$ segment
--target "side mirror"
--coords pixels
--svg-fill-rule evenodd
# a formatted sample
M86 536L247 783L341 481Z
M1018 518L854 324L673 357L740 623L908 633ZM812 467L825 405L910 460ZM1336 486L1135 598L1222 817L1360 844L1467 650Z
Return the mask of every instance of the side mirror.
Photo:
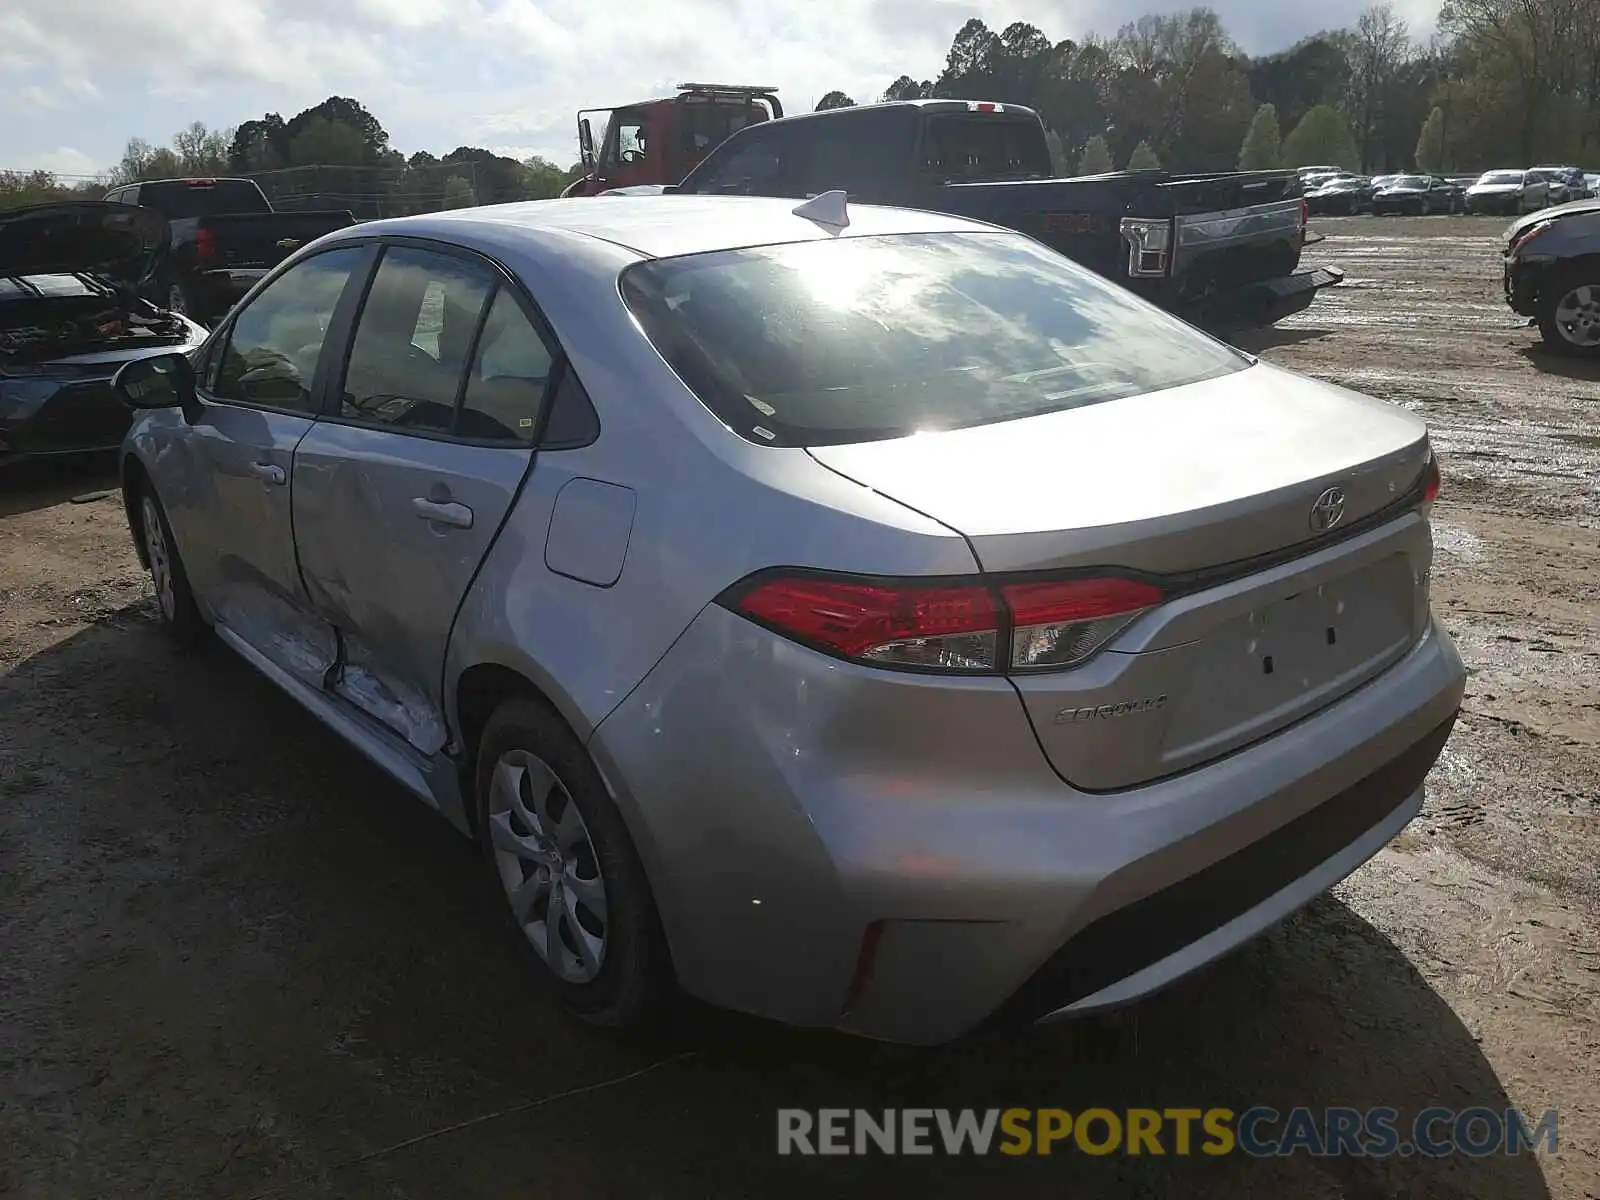
M586 173L593 174L595 167L595 155L591 125L587 118L579 118L579 135L581 160Z
M135 410L152 410L180 408L190 420L198 409L195 373L190 359L182 353L170 353L131 361L123 365L113 377L112 388L122 401Z

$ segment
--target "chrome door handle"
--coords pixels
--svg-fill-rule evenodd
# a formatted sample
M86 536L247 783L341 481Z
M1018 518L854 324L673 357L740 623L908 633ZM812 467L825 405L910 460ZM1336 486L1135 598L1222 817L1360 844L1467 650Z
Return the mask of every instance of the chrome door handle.
M283 485L286 480L286 475L282 467L270 463L260 462L255 462L250 465L250 472L265 482L276 485Z
M411 502L414 515L425 520L464 529L472 529L474 516L472 508L456 502L445 502L433 501L423 497L414 497Z

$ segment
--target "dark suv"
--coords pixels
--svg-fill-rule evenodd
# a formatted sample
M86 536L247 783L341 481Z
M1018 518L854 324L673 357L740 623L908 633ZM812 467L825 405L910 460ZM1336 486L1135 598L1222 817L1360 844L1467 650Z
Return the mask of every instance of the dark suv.
M1519 218L1508 230L1509 243L1504 255L1504 286L1507 302L1516 312L1537 319L1545 343L1555 350L1600 359L1600 198L1572 202L1560 209L1543 211Z

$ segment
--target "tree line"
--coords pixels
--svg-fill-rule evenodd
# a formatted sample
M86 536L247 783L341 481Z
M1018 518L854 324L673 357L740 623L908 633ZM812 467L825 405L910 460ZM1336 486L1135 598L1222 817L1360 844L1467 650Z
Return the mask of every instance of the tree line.
M1026 104L1041 114L1059 172L1091 174L1126 167L1199 171L1325 164L1372 173L1411 169L1450 173L1551 163L1593 166L1600 158L1600 0L1445 0L1434 36L1419 40L1388 2L1369 8L1351 28L1321 31L1271 55L1245 55L1211 8L1142 17L1109 36L1053 41L1035 25L1016 21L997 32L973 18L956 33L940 75L924 80L901 74L880 97L885 100L940 97ZM537 156L521 161L465 144L443 155L395 150L378 119L355 99L334 96L287 119L273 112L218 131L196 121L160 147L135 137L106 179L71 184L45 172L0 172L0 207L70 196L94 197L113 184L177 175L249 174L280 208L335 207L378 216L555 195L581 172ZM816 106L821 109L854 104L843 92L831 91Z
M1112 37L1054 41L1033 24L1016 22L997 32L973 18L956 33L941 73L929 81L902 74L882 94L882 100L929 98L984 99L1025 105L1038 111L1048 130L1057 170L1087 174L1123 167L1162 165L1180 172L1327 164L1370 173L1409 170L1468 172L1541 163L1582 164L1600 161L1600 0L1445 0L1434 36L1419 40L1389 2L1371 6L1351 28L1320 31L1277 53L1253 57L1242 52L1215 11L1203 6L1170 15L1149 15L1125 25ZM830 91L816 106L821 110L854 104L844 92Z
M129 140L120 161L102 179L69 183L44 172L0 172L0 208L64 198L96 198L111 187L140 180L179 177L244 176L255 179L276 207L283 209L333 208L353 210L360 217L377 217L509 201L555 197L582 172L580 163L564 169L538 155L520 161L479 147L461 146L439 157L425 150L406 155L390 145L390 136L375 116L355 99L334 96L285 120L279 113L268 113L229 129L212 129L197 121L173 136L169 145L159 147L138 136Z

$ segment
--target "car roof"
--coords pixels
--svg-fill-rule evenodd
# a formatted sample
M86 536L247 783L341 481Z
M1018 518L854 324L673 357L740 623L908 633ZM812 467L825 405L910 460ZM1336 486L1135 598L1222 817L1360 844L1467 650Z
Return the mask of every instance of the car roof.
M997 232L996 227L976 221L913 210L863 205L848 205L850 224L841 230L795 214L799 200L736 196L665 195L579 197L481 206L362 223L342 231L343 237L408 236L470 243L477 240L503 241L514 230L566 232L621 246L649 259L839 237L948 232Z

